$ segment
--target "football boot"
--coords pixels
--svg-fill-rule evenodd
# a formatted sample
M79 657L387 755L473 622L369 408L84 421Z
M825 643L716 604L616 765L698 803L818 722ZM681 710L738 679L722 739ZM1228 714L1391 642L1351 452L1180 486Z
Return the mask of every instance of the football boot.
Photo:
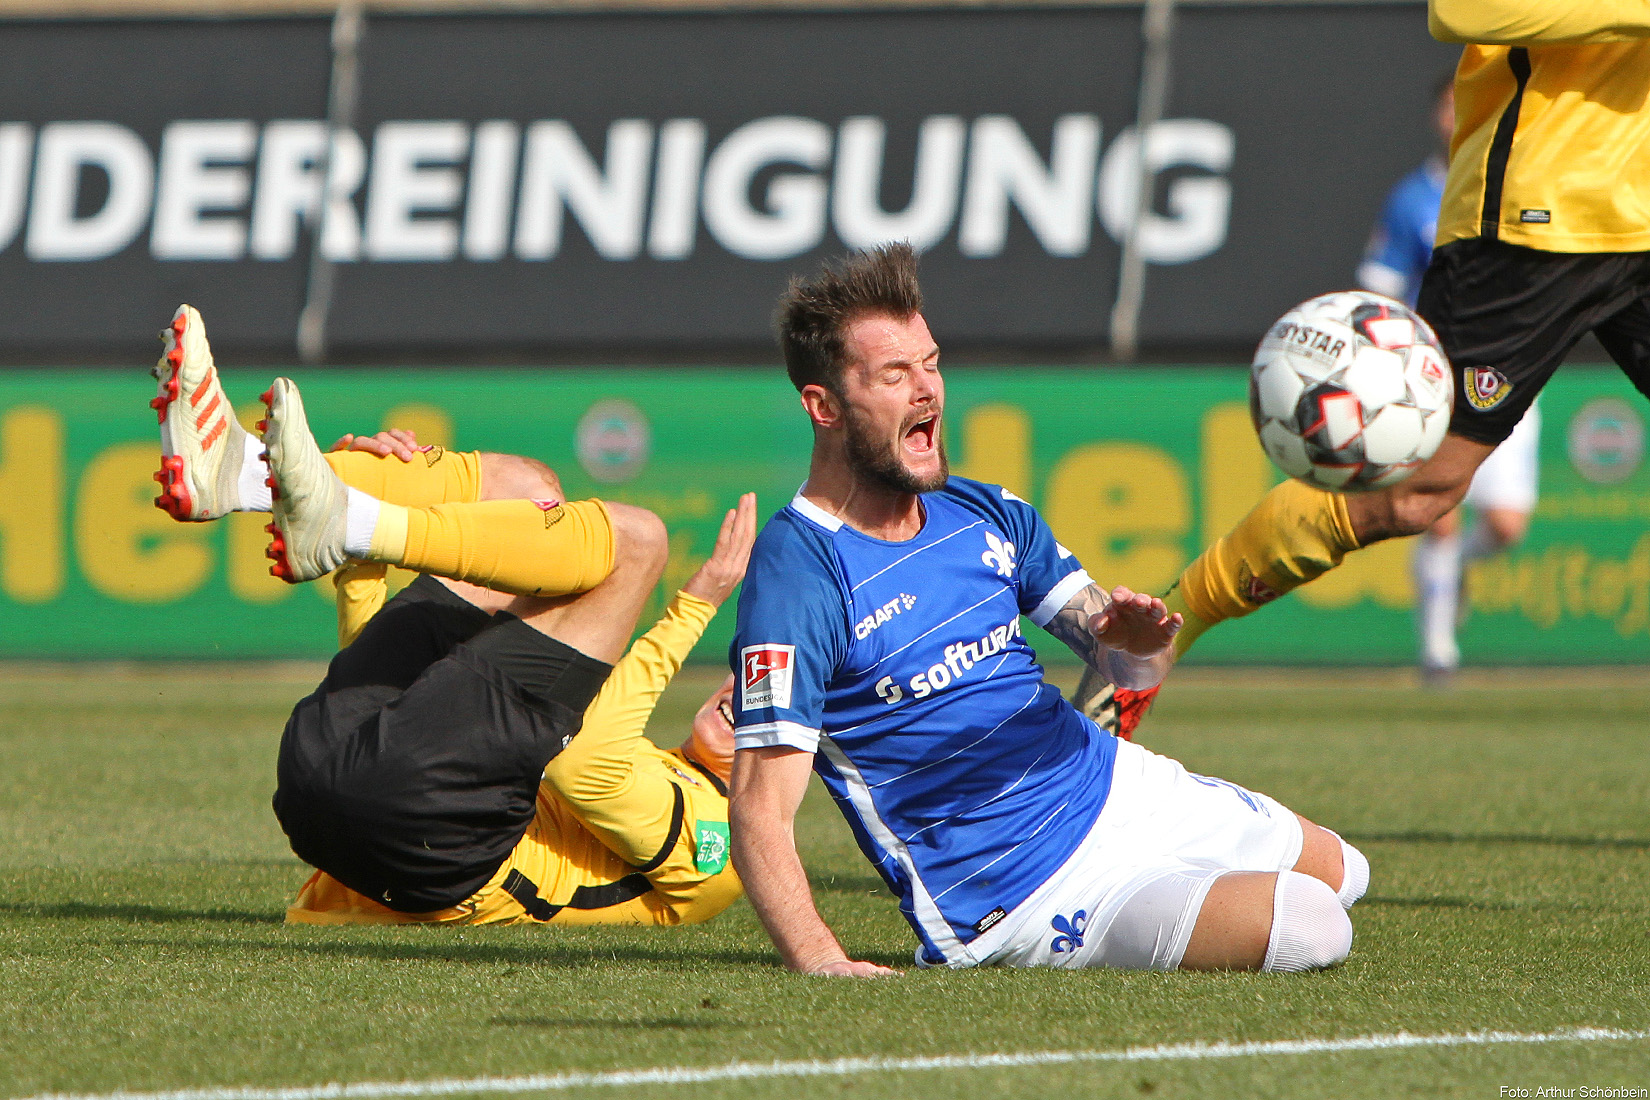
M155 505L180 521L210 521L240 508L238 481L246 452L247 433L237 422L231 405L219 381L200 314L191 306L181 305L161 337L165 350L151 372L158 381L158 394L149 404L157 411L161 441L161 467L154 477L162 488Z
M1108 682L1077 708L1105 731L1125 740L1133 741L1133 734L1155 699L1161 685L1138 691L1120 688Z
M270 573L292 584L320 578L345 563L347 488L326 462L309 429L299 391L291 380L279 377L261 397L268 414L259 424L270 473L268 482L272 495L272 521L265 528L273 537L265 555L273 560Z

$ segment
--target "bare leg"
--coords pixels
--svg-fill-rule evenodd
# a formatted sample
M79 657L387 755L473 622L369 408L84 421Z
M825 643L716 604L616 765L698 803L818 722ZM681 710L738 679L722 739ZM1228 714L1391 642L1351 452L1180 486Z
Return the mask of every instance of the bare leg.
M1223 875L1211 887L1199 912L1194 930L1180 964L1182 970L1259 970L1266 960L1271 932L1274 893L1278 875L1273 873L1246 872Z
M552 468L538 460L522 456L483 452L481 456L481 481L480 500L514 499L565 499L562 487ZM524 598L463 582L436 576L439 582L467 601L490 613L508 609L515 613L513 605Z
M1265 963L1271 950L1276 893L1280 876L1275 873L1246 872L1223 875L1212 885L1202 907L1181 963L1181 969L1204 970L1259 970ZM1303 848L1292 870L1322 882L1332 891L1339 891L1346 875L1340 838L1297 814L1303 831Z
M1437 453L1406 481L1378 493L1350 494L1346 497L1347 512L1360 545L1364 546L1389 538L1420 534L1456 507L1467 492L1474 472L1494 449L1493 445L1478 443L1452 433L1447 435Z
M613 664L623 655L640 614L661 576L669 548L663 523L651 513L632 506L610 502L606 506L614 526L615 558L611 574L593 589L579 595L545 598L513 595L446 578L435 578L462 598L488 612L507 610L538 630L591 657ZM531 458L483 452L481 499L562 499L562 488L552 468Z
M653 513L633 506L609 502L607 507L613 523L615 540L614 565L608 577L592 589L579 595L548 598L511 596L505 609L521 618L525 623L590 657L612 664L623 655L642 611L659 580L668 556L668 539L663 523Z
M1340 839L1332 832L1316 825L1297 813L1303 832L1303 843L1301 853L1292 869L1320 880L1334 890L1339 891L1343 883L1345 873Z

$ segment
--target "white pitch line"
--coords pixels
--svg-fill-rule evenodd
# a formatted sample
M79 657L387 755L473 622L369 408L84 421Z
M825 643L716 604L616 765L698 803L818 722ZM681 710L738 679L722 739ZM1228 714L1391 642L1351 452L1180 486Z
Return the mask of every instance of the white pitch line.
M1539 1033L1489 1031L1457 1034L1413 1035L1405 1032L1340 1039L1315 1039L1233 1043L1187 1043L1104 1051L1058 1051L895 1058L859 1058L759 1063L738 1062L706 1067L674 1067L502 1077L281 1087L229 1087L146 1092L121 1091L97 1094L51 1093L37 1095L26 1100L369 1100L375 1098L562 1091L582 1087L687 1084L747 1079L843 1076L869 1073L1026 1067L1084 1063L1117 1063L1225 1059L1253 1056L1376 1051L1414 1048L1650 1040L1650 1030L1577 1028Z

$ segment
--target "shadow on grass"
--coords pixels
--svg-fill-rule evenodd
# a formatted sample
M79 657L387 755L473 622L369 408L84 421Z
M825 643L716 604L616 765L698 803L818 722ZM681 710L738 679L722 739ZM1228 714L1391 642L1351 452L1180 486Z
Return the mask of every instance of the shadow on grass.
M617 1029L654 1030L722 1030L731 1025L722 1019L702 1019L678 1017L664 1017L635 1020L621 1020L590 1018L561 1018L526 1016L498 1016L488 1020L489 1024L497 1026L542 1029Z
M810 884L816 892L836 893L854 895L872 895L891 899L893 895L883 880L875 874L853 875L834 874L810 880Z
M702 945L685 946L679 942L660 942L656 947L651 945L587 943L549 938L559 935L555 930L542 930L547 942L539 944L452 942L409 943L301 942L289 939L259 939L123 940L123 945L135 947L164 947L173 951L194 949L252 951L327 959L360 959L372 961L420 961L474 965L516 964L571 968L618 962L677 965L687 960L745 966L760 964L777 967L777 958L770 952L707 948ZM417 936L441 935L450 929L392 928L393 932L410 932ZM314 930L326 934L358 930L341 928ZM479 931L472 927L458 929L471 933Z
M1433 831L1395 831L1391 832L1346 832L1342 834L1348 841L1356 842L1433 843L1445 844L1466 843L1481 843L1523 845L1542 845L1585 848L1611 848L1633 850L1650 850L1650 838L1637 838L1579 837L1536 834L1482 834Z
M1510 912L1547 910L1569 912L1611 912L1610 907L1570 903L1529 901L1525 902L1490 901L1464 897L1440 896L1408 897L1366 896L1357 902L1357 908L1367 907L1436 908Z
M46 919L89 920L107 919L153 923L211 922L239 924L280 924L283 920L282 914L275 912L261 912L227 909L175 909L136 904L99 904L68 902L52 904L32 903L0 903L0 914Z

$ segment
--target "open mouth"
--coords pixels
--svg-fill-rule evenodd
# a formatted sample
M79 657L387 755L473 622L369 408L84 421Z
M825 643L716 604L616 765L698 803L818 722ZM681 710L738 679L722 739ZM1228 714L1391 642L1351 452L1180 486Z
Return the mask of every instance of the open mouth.
M727 724L730 730L734 727L734 718L729 699L717 702L716 708L717 712Z
M939 417L937 414L916 422L906 430L903 440L903 444L906 450L914 454L926 454L932 452L936 445L936 435Z

